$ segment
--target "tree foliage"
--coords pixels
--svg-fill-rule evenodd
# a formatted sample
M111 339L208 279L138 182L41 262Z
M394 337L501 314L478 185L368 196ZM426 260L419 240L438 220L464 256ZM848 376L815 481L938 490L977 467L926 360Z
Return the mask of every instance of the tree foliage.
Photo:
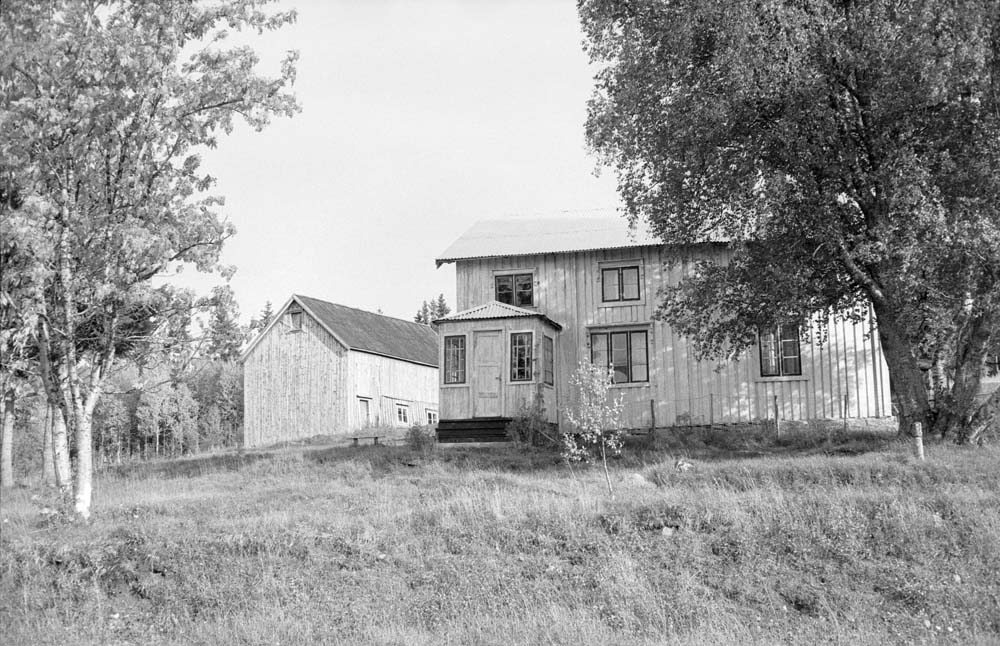
M448 305L442 292L436 299L433 298L429 301L423 301L421 307L417 312L414 318L415 322L429 325L436 320L444 317L451 313L451 309Z
M804 324L832 313L859 321L871 307L890 373L902 431L917 421L971 438L988 424L1000 402L1000 394L984 405L977 396L987 358L1000 344L1000 13L995 0L896 0L638 1L585 0L579 4L590 56L600 69L586 129L591 145L615 171L631 218L644 217L665 241L680 243L726 242L733 250L729 263L697 263L687 279L664 290L660 315L696 341L703 354L735 356L755 342L757 328L779 324Z
M228 30L268 31L294 20L294 13L269 12L266 0L230 1L210 4L181 2L159 3L130 0L50 0L43 2L10 0L0 10L0 84L5 102L0 107L0 154L25 202L16 223L5 221L30 260L32 297L20 303L35 338L50 400L62 407L79 446L75 508L83 515L89 514L92 418L104 384L118 353L129 351L125 338L153 340L171 314L188 305L177 290L153 288L152 279L186 263L204 271L226 271L218 263L220 246L234 231L219 215L222 198L205 194L214 180L200 169L199 151L216 145L218 134L232 131L237 116L259 131L276 115L292 115L298 107L287 89L294 79L295 53L288 54L275 78L259 74L253 49L227 43Z
M614 370L596 365L584 359L570 377L569 384L575 394L575 401L565 409L565 419L575 432L563 434L563 456L570 461L585 461L599 457L603 466L609 494L614 495L607 464L607 456L620 454L623 444L621 423L624 401L620 394L616 397L612 395Z

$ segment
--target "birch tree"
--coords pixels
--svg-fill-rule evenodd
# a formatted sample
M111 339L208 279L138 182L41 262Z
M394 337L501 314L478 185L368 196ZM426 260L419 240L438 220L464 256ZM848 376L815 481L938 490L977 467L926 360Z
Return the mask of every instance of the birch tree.
M73 507L83 517L90 516L93 413L117 354L130 348L123 332L140 324L155 330L158 319L173 307L168 292L152 288L151 279L185 263L207 272L220 272L219 251L234 229L218 215L222 199L208 194L213 179L201 170L199 152L217 144L217 136L231 132L238 116L258 131L275 115L292 115L298 108L288 89L294 79L296 53L287 53L276 76L268 77L258 72L258 58L250 47L230 45L228 30L269 31L292 22L295 13L270 11L266 0L202 3L129 0L6 0L0 13L0 153L16 170L26 195L39 205L28 223L36 239L49 241L35 250L33 259L39 280L31 300L21 304L31 314L42 374L49 398L60 407L78 446Z

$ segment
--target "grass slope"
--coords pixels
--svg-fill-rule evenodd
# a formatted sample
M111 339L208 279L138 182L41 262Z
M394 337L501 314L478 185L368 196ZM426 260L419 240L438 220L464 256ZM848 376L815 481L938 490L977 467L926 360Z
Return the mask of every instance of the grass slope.
M1000 450L930 446L928 463L914 463L883 437L853 433L822 446L803 434L776 443L757 437L729 446L703 434L681 441L674 437L655 450L637 447L615 465L616 498L607 496L599 470L562 465L550 454L508 448L444 448L419 454L402 447L311 447L201 461L156 464L98 479L93 520L84 525L52 511L52 493L37 488L5 492L0 509L0 644L607 644L1000 643ZM675 470L674 456L694 457L693 471Z

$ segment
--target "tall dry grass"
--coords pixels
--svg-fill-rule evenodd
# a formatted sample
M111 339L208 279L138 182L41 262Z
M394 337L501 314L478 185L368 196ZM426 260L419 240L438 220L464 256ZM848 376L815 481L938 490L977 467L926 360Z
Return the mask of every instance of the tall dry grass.
M309 448L201 465L165 466L99 479L92 523L81 524L42 510L57 506L49 491L25 488L3 496L0 547L0 642L14 644L554 644L997 643L1000 639L1000 450L933 446L928 463L913 463L900 445L854 435L824 451L878 449L857 455L829 455L801 446L797 456L716 459L704 451L691 472L674 469L677 445L669 452L637 446L614 467L616 498L607 497L599 470L564 466L551 454L505 448L443 448L416 452L403 447Z

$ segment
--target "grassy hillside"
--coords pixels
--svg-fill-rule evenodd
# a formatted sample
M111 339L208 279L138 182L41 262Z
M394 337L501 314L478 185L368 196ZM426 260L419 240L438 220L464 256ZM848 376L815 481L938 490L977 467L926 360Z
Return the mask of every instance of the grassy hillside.
M0 558L0 643L9 644L612 644L769 644L1000 643L1000 450L930 446L928 463L912 463L902 445L856 433L822 446L796 435L770 445L757 439L715 451L710 437L663 442L657 451L638 447L614 465L615 499L608 497L599 470L564 466L549 454L506 448L445 448L422 454L400 447L325 447L154 465L98 479L93 520L84 525L52 511L56 502L42 489L18 489L3 496ZM674 469L677 454L693 457L693 471Z

